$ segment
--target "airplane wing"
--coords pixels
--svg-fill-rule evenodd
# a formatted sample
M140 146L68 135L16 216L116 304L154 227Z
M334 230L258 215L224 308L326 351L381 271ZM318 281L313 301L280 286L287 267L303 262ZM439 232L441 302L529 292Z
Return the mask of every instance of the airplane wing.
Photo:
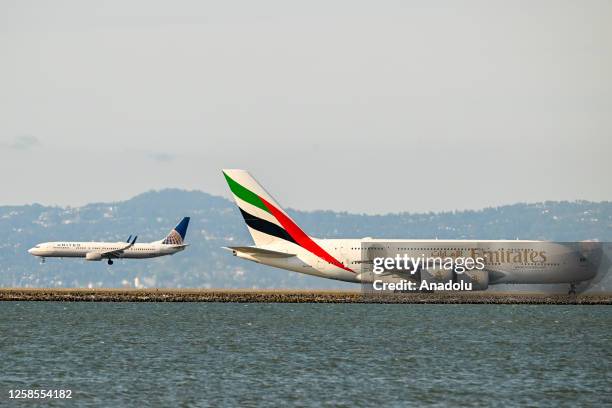
M137 237L136 235L130 243L129 239L132 238L130 234L130 238L128 238L127 245L121 248L110 251L102 252L100 254L103 258L109 257L111 258L120 256L126 250L130 248L135 244Z
M257 256L257 255L269 257L280 258L287 258L295 256L295 254L288 253L266 249L255 247L246 246L244 247L221 247L230 251L231 251L235 254L239 252L244 253L251 255Z

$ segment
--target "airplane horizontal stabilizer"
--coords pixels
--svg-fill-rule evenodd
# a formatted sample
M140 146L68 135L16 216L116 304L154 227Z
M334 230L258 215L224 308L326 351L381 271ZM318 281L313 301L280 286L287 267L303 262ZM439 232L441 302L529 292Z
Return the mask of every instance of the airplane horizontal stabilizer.
M239 252L257 256L257 255L262 256L278 258L289 258L297 255L294 254L277 251L261 248L249 246L243 246L239 247L222 247L235 253Z

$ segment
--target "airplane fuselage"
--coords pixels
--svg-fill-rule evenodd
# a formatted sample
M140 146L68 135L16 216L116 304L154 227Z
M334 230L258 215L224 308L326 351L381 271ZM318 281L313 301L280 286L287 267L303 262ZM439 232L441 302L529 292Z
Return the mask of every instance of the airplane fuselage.
M173 254L181 251L185 249L185 245L169 245L159 242L134 244L133 246L111 256L103 254L115 251L119 251L125 246L125 242L47 242L36 245L28 251L30 254L41 257L82 258L87 258L88 254L102 254L98 259L90 255L91 260L97 260L113 258L138 259L151 258Z
M342 264L343 268L328 262L297 245L288 243L266 246L268 250L296 254L296 256L284 258L261 255L234 253L237 256L268 265L316 276L351 282L371 282L379 277L372 271L372 262L376 257L392 258L405 255L412 257L450 257L454 259L461 257L482 258L488 277L489 284L513 283L528 284L571 283L592 279L597 273L593 263L577 248L558 243L546 241L501 240L397 240L359 239L317 239L316 243Z

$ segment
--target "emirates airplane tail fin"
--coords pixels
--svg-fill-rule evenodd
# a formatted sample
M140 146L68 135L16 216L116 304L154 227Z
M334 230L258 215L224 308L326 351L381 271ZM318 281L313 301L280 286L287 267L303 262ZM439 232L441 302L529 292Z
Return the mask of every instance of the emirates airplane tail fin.
M347 271L354 272L331 255L301 229L297 225L277 203L267 191L245 170L225 169L223 173L238 206L247 225L249 231L257 247L265 247L271 244L295 244L320 259ZM262 248L269 250L275 250L272 248Z
M254 242L258 246L264 246L279 241L290 242L299 245L298 241L308 237L295 223L266 190L245 170L231 169L224 169L223 173Z

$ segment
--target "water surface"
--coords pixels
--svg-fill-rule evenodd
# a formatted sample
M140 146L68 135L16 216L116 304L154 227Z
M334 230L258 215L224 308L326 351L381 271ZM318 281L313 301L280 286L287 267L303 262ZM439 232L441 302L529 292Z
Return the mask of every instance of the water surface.
M295 304L136 303L96 303L0 302L0 406L8 402L8 389L73 389L72 404L83 406L177 406L381 406L602 406L612 404L612 309L608 306Z

